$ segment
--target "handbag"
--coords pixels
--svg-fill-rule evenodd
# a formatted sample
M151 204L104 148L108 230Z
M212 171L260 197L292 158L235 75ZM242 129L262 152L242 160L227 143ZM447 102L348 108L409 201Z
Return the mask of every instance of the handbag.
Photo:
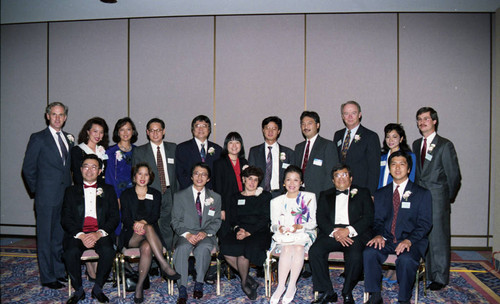
M130 292L135 291L136 287L139 277L138 272L127 268L125 270L125 288L127 292ZM147 274L143 284L143 290L146 290L150 288L150 285L149 274Z
M273 236L273 239L279 244L293 243L296 239L296 234L288 232L287 232L283 234L279 233L275 233Z

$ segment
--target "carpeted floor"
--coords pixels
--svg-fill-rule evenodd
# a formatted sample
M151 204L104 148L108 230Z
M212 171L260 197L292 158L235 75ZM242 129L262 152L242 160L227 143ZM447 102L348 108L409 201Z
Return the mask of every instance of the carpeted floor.
M1 303L63 303L68 299L67 288L59 290L53 290L41 287L39 283L34 239L8 239L2 238L0 242L0 273ZM500 303L500 274L493 268L490 257L491 253L470 251L454 251L452 255L452 271L450 277L450 283L444 290L437 292L427 291L427 296L422 292L423 282L420 283L419 303ZM200 300L189 299L187 303L268 303L269 299L265 297L263 278L257 278L261 285L258 291L258 298L254 301L248 300L239 287L239 279L229 280L222 278L221 296L216 295L215 286L205 285L205 296ZM173 296L168 296L166 283L158 277L151 277L151 288L145 292L145 303L175 303L177 296L176 289ZM312 283L310 278L299 280L297 293L293 303L310 303L312 299ZM116 290L111 283L107 283L104 288L112 303L133 303L133 292L127 293L126 299L119 299ZM398 285L383 282L383 296L386 303L397 303ZM338 291L342 288L343 280L339 276L342 271L342 267L331 267L331 277L334 288ZM354 297L357 303L362 303L363 293L363 281L354 289ZM91 283L84 279L84 287L87 293L87 298L80 303L95 303L90 297ZM190 280L188 292L191 297L193 287ZM272 285L273 291L277 285Z

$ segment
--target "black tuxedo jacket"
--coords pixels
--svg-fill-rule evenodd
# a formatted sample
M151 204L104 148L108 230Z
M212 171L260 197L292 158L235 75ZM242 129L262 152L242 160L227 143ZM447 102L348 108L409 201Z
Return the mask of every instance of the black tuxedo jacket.
M280 187L280 190L283 182L284 172L287 166L294 163L294 151L291 149L278 143L279 149L279 175L278 179ZM258 167L263 170L265 175L266 169L266 163L267 161L265 151L265 143L255 146L250 149L248 160L249 165ZM259 185L263 187L264 179L263 179ZM281 158L282 153L284 153L284 159ZM277 190L276 188L271 190Z

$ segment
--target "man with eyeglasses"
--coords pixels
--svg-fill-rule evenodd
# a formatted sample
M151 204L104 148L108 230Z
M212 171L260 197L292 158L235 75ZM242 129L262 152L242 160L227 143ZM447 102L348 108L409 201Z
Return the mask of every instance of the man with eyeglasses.
M172 250L173 236L173 232L170 225L171 219L171 214L173 203L173 196L177 189L177 183L175 173L176 168L175 157L176 144L162 140L166 134L164 121L158 118L153 118L147 124L146 132L149 139L149 143L135 148L132 157L132 164L133 166L139 163L144 162L148 163L156 177L151 186L162 193L162 199L161 212L159 220L159 226L162 236L162 243L168 250Z
M432 199L432 209L433 227L429 235L429 248L426 258L426 272L427 278L431 283L428 288L435 291L444 288L449 282L450 260L450 244L451 240L450 221L451 205L454 201L460 187L461 175L456 151L452 142L436 134L439 122L437 111L430 107L421 107L416 114L417 126L422 137L413 142L413 150L417 158L415 182L419 185L431 191Z
M336 302L338 297L332 286L329 273L328 254L333 251L343 251L345 263L345 279L342 294L345 303L355 304L352 291L363 274L363 251L371 236L371 227L374 217L374 208L369 189L352 185L352 178L350 167L339 163L330 171L334 187L321 193L319 198L316 218L318 226L318 237L309 251L309 259L312 271L313 290L318 291L321 295L311 303L325 303Z
M175 154L177 164L176 175L180 185L180 190L184 189L191 185L192 183L190 172L191 169L194 164L199 162L206 163L213 170L213 164L220 156L222 149L219 145L208 140L211 133L211 121L206 115L198 115L192 120L191 127L193 138L178 145ZM208 189L212 189L212 184L210 180L207 184Z

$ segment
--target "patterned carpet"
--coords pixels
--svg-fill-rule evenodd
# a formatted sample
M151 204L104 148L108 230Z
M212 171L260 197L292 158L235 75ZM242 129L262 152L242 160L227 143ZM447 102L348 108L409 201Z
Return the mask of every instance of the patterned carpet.
M454 251L452 255L452 270L450 278L450 284L440 292L427 291L426 297L422 291L423 282L420 283L419 303L500 303L500 275L492 266L490 257L491 253L486 252ZM9 241L2 238L0 249L0 273L1 303L63 303L68 299L67 288L59 290L53 290L39 286L38 269L36 262L36 252L33 239ZM204 298L200 300L188 299L188 303L270 303L265 296L263 278L257 278L261 285L258 291L258 298L254 301L248 300L239 287L239 279L229 280L222 278L221 296L216 295L215 286L206 285ZM168 295L166 283L158 277L151 277L152 288L145 292L145 303L175 303L177 296L177 289L172 297ZM293 303L310 303L312 299L312 283L310 278L299 280L297 293ZM133 292L127 293L126 299L119 299L116 290L111 283L107 283L103 289L113 303L133 303ZM383 282L383 296L386 303L397 303L397 284L390 284ZM342 267L331 267L331 277L334 288L338 291L342 288L343 280L339 276L342 271ZM360 282L353 292L356 303L362 303L363 291L363 282ZM87 293L87 298L80 303L96 303L90 296L90 291L93 285L84 279L84 287ZM190 281L188 288L188 293L191 297L193 286ZM273 285L273 291L277 285Z

